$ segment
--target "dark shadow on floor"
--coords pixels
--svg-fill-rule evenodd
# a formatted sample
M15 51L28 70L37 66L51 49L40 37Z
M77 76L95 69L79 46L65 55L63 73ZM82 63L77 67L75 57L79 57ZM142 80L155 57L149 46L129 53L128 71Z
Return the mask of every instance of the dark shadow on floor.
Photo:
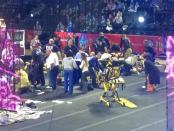
M113 112L115 115L115 112L112 111L112 108L115 108L115 106L111 107L108 107L103 104L105 103L97 102L96 103L92 103L88 105L90 113L91 113L97 117L104 117L110 115L108 116L113 115Z

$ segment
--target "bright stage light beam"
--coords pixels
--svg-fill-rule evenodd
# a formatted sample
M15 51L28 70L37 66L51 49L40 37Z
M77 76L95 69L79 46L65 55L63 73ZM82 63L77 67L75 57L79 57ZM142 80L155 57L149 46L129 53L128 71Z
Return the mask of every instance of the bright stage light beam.
M139 23L143 23L145 20L143 16L139 16L138 19Z
M30 17L34 17L34 14L32 13L31 12Z

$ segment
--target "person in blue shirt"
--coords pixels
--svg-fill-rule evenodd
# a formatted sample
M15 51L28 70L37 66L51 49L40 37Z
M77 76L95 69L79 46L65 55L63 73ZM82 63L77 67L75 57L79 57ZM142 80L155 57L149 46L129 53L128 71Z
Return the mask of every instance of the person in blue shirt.
M101 55L99 52L97 55L90 58L89 63L89 73L92 80L92 84L93 88L99 88L98 84L96 82L96 73L94 72L98 71L98 73L101 69L103 71L104 70L100 64L98 60L99 58L100 60Z
M44 55L42 53L40 48L35 48L34 50L33 48L32 55L32 59L36 61L34 62L37 62L39 66L38 68L38 72L39 71L37 75L39 75L39 79L37 80L39 80L38 83L40 83L42 88L45 86L45 82L44 71L43 66L44 68Z

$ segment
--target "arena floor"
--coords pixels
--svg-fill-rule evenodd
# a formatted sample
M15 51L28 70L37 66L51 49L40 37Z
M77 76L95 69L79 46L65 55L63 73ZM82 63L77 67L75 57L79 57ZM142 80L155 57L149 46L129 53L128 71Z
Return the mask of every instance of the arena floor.
M37 105L40 110L47 110L45 111L53 110L53 114L45 114L40 118L36 120L29 120L7 126L0 126L0 131L163 131L167 130L166 127L166 88L165 75L161 73L161 83L156 92L151 94L147 94L141 87L144 83L144 74L134 75L125 77L127 83L127 87L123 91L119 89L120 96L127 98L138 105L138 109L129 109L125 107L121 107L118 103L113 104L111 108L106 108L103 104L99 102L99 96L104 92L100 89L96 89L87 93L88 94L83 95L76 89L73 97L68 97L64 98L62 94L62 87L59 87L58 90L59 94L56 99L65 102L56 104L51 101L51 95L48 91L46 94L38 96L34 94L30 94L28 97L31 99L46 101L46 103L39 104Z

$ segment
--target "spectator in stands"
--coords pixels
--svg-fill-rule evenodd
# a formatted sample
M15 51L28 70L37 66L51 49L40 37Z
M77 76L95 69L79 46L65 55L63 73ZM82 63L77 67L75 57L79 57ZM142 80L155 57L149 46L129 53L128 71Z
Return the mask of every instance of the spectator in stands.
M118 30L122 27L123 21L122 12L120 11L119 10L113 20L113 26L114 30Z
M111 20L109 19L107 19L106 26L106 30L107 32L111 32L113 29L111 22Z
M125 7L126 9L125 4L123 1L118 1L116 2L117 4L117 10L124 11L125 11ZM130 0L128 0L128 1L129 1Z
M100 23L101 29L103 32L106 28L106 21L105 16L102 15L101 18Z
M73 24L71 20L68 22L67 28L67 32L73 32Z
M56 31L65 31L65 27L61 21L57 24Z
M32 50L36 48L41 48L41 43L39 39L39 36L37 35L36 34L32 40L31 39L30 46L31 51Z
M34 27L34 29L36 33L36 34L40 35L42 32L42 26L41 26L39 21L36 21L36 23Z
M69 93L67 94L72 95L73 93L73 72L74 68L76 69L78 68L76 63L74 59L73 60L73 55L72 51L68 51L66 52L66 56L63 60L62 63L64 70L64 93Z
M64 49L64 53L65 55L69 52L71 52L74 57L78 51L77 47L74 45L73 44L73 39L70 38L69 40L68 38L67 45Z

